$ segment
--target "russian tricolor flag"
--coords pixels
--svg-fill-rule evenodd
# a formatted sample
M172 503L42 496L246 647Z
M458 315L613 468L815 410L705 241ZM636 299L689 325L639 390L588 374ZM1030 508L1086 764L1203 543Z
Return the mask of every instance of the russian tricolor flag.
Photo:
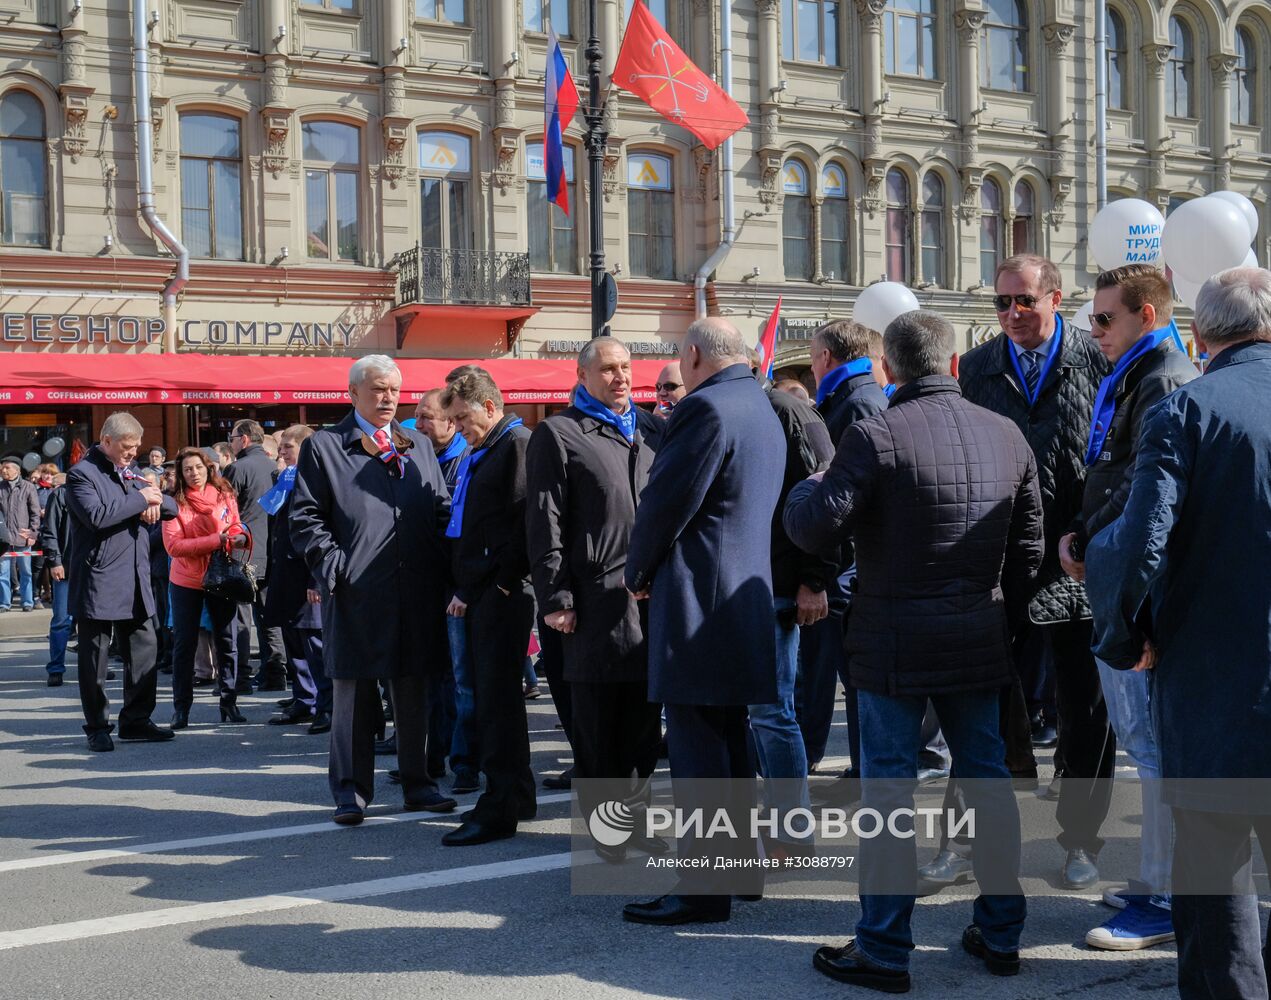
M549 30L549 40L545 73L545 104L544 165L548 200L555 203L568 215L569 204L564 161L563 134L575 115L579 104L579 96L553 28Z

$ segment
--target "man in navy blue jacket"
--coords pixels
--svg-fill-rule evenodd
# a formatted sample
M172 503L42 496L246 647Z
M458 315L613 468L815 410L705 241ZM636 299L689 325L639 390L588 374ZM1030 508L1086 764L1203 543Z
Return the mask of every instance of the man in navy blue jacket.
M1271 592L1266 572L1271 563L1271 426L1265 404L1271 396L1271 272L1241 267L1210 278L1198 295L1193 326L1198 348L1213 357L1204 376L1176 390L1149 410L1144 420L1130 495L1121 517L1091 539L1086 555L1086 584L1096 616L1095 655L1116 669L1151 669L1151 711L1160 741L1164 797L1173 809L1175 826L1172 913L1178 946L1179 992L1183 998L1268 997L1257 898L1252 887L1250 832L1257 832L1264 854L1271 843L1271 746L1266 735L1271 713Z
M684 801L683 784L675 790L679 808L703 808L709 817L715 804L734 810L734 830L749 831L749 818L736 818L753 796L753 771L747 745L747 705L777 702L777 677L771 561L772 521L785 473L786 442L779 420L751 371L747 347L737 329L725 319L709 318L690 325L680 355L682 377L689 392L672 412L643 493L630 538L625 575L626 585L637 597L649 597L649 702L666 704L668 750L673 781L717 779L697 786L721 787L728 778L738 794L717 793L727 802ZM731 896L703 870L681 880L681 892L624 908L625 920L658 924L722 921L729 918ZM711 843L707 837L680 842L680 858L753 850L753 845Z
M125 660L124 703L119 714L120 739L157 742L173 738L172 731L155 726L150 718L156 703L156 638L153 622L155 605L151 584L149 523L177 516L175 501L141 478L132 467L142 440L142 425L128 413L114 413L103 423L100 440L68 474L66 486L67 503L73 522L65 564L70 585L68 610L77 622L79 638L79 687L89 748L95 751L113 751L108 700L104 692L112 630Z

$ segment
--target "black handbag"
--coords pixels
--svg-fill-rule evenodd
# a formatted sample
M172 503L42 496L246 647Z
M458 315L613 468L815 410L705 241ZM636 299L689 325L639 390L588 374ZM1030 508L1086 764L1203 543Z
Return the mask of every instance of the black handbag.
M213 552L203 580L204 593L238 604L254 603L258 587L250 562L252 547L249 535L249 543L243 562L238 560L224 548L218 548Z

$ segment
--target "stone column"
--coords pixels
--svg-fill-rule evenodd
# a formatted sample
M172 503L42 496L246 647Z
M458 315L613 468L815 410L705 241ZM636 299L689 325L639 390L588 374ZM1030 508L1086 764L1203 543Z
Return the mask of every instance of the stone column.
M1142 103L1144 119L1142 124L1145 146L1149 156L1149 200L1155 200L1163 213L1166 209L1170 192L1165 180L1165 156L1170 150L1171 138L1166 121L1166 106L1165 68L1172 51L1172 46L1150 43L1142 47L1146 74L1145 99Z
M253 182L258 184L261 195L264 241L260 257L266 264L279 259L283 245L289 248L289 260L305 261L305 239L301 219L303 215L299 163L292 158L292 111L288 94L291 35L280 35L280 26L290 32L294 27L288 0L266 0L261 6L261 30L264 59L264 105L261 109L263 148L260 156L252 158Z
M760 110L760 123L758 152L760 171L760 198L766 209L774 207L779 201L781 167L784 151L780 138L779 117L779 94L776 89L780 81L781 50L779 35L779 21L781 14L781 0L758 0L758 89L757 100Z
M1221 54L1211 57L1209 61L1212 77L1212 101L1209 132L1209 143L1215 164L1215 190L1224 190L1230 187L1233 152L1231 98L1232 74L1236 67L1237 61L1234 55Z
M958 88L959 97L957 115L961 130L963 149L960 168L961 190L955 216L961 221L957 272L954 276L955 286L965 288L978 277L979 195L984 173L978 157L978 134L981 116L981 97L979 79L979 40L985 16L983 10L964 10L956 11L955 22L957 37Z
M1074 178L1074 166L1072 160L1072 137L1076 109L1072 103L1068 83L1071 70L1069 47L1075 32L1075 25L1062 23L1049 23L1044 28L1047 56L1047 126L1055 156L1050 170L1051 208L1045 214L1045 219L1052 228L1057 230L1063 222L1066 202L1071 191Z

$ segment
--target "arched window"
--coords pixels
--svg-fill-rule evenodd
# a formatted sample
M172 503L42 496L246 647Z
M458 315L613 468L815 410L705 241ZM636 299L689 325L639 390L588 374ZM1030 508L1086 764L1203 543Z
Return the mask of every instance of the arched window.
M824 199L820 209L821 217L821 268L824 275L830 280L849 284L851 277L850 228L851 212L845 172L840 166L831 164L825 167L822 174L822 187Z
M1034 190L1028 182L1020 180L1014 189L1011 254L1029 254L1037 252Z
M840 12L840 0L782 0L783 24L782 28L783 54L786 59L821 63L832 66L839 66Z
M892 168L887 173L885 181L887 206L886 211L885 250L886 276L888 280L908 284L911 280L912 240L910 220L911 205L909 180L899 168Z
M182 237L193 257L224 259L243 259L240 123L238 119L218 114L192 113L180 115Z
M982 86L989 89L1020 92L1027 92L1030 88L1029 61L1029 25L1025 0L988 0L981 38L980 54Z
M783 255L785 275L787 279L812 280L814 269L812 250L812 217L807 172L805 167L797 161L787 161L783 167L782 186L784 195L782 217Z
M885 72L892 75L908 75L935 80L937 73L936 48L936 0L890 0L883 14Z
M1001 189L996 181L991 178L984 178L980 193L981 207L980 266L981 283L988 288L993 286L996 269L1002 258L1002 198Z
M922 182L922 202L920 231L922 280L942 287L945 282L945 274L943 264L945 249L945 204L943 179L934 171L928 171Z
M557 35L562 37L570 35L570 0L524 0L523 17L523 25L526 30L534 32L546 32L549 26L554 29Z
M471 250L473 241L472 209L470 200L472 175L471 144L467 137L449 132L420 132L418 136L421 198L421 245L429 248L453 250Z
M1172 49L1166 71L1166 112L1167 116L1187 118L1194 117L1192 86L1194 78L1194 52L1192 31L1184 21L1176 16L1169 20L1169 36Z
M1106 38L1107 82L1108 107L1122 109L1128 108L1127 98L1126 77L1129 64L1128 40L1124 20L1119 12L1108 7L1105 30Z
M49 247L49 237L47 217L47 185L44 154L46 133L44 112L39 100L29 92L13 89L0 100L0 243L11 246Z
M576 196L574 147L567 145L563 146L565 180L568 192L569 214L548 200L543 143L527 144L527 209L531 270L545 272L578 273L578 251L576 219L580 212Z
M305 188L307 256L317 259L358 261L360 257L360 130L352 125L327 121L307 121L302 124Z
M1256 125L1258 120L1257 107L1256 47L1251 33L1243 27L1236 30L1236 64L1232 81L1232 116L1234 123L1242 125Z
M632 151L628 157L628 220L630 268L632 275L669 280L675 278L675 222L672 160L666 156L649 152Z

